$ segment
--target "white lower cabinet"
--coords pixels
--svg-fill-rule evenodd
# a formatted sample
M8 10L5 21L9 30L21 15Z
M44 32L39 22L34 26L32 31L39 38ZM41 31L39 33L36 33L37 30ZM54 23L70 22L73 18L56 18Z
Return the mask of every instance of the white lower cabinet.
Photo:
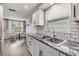
M43 43L40 42L39 46L44 50L44 55L57 56L59 55L59 51L56 50Z
M66 56L66 55L60 52L60 56Z
M28 47L33 57L34 56L66 56L66 55L51 47L39 41L34 38L30 37L28 37L27 41Z
M42 49L39 45L40 42L39 41L35 39L34 41L35 43L35 49L34 53L35 51L35 56L43 56L44 54L44 49Z
M34 43L35 43L32 39L31 44L31 50L30 48L32 56L34 56L35 52L34 54L35 49L34 51L35 48L34 45L35 47Z
M39 54L39 48L37 43L34 39L35 45L34 47L35 49L34 53L36 54L33 55L38 56Z
M27 42L28 48L32 55L34 56L35 53L34 52L35 46L34 48L35 44L34 46L35 41L34 43L34 38L33 38L29 36L27 38Z
M41 42L37 40L33 40L35 41L35 55L38 56L59 56L59 51L56 50L52 48Z
M35 56L43 56L44 54L44 50L38 46L35 48Z

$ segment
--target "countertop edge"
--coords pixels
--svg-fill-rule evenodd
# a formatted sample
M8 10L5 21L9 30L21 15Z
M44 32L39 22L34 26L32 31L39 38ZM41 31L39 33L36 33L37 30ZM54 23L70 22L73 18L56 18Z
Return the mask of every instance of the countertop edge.
M54 49L55 49L60 52L68 56L72 56L72 55L64 51L54 47L54 46L49 45L48 43L44 42L41 40L40 40L32 35L31 34L27 34L39 41L45 44Z

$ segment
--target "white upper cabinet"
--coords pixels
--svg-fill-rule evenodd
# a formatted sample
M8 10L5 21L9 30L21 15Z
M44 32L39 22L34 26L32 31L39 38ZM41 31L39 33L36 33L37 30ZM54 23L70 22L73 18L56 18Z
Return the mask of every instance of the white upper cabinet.
M78 21L79 19L79 3L76 3L76 7L74 7L76 12L76 17Z
M72 13L70 13L71 9L71 5L69 3L65 4L64 3L60 4L56 4L53 6L52 6L45 12L46 16L46 20L50 20L56 18L63 17L64 16L68 16Z
M79 21L79 3L74 4L76 3L72 4L72 14L75 20L75 21Z
M71 17L74 21L78 21L79 23L79 3L72 3L69 5L71 5L70 9L71 7L70 13L71 11Z
M37 26L40 25L38 26L44 25L44 10L40 9L38 9L34 14L33 12L32 19L32 24L36 26Z

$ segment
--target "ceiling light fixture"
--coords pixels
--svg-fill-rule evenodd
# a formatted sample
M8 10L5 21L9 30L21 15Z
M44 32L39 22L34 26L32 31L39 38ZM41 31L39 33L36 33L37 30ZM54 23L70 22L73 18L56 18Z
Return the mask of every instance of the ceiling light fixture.
M50 3L50 5L53 5L55 3Z
M28 6L23 7L26 9L28 9Z

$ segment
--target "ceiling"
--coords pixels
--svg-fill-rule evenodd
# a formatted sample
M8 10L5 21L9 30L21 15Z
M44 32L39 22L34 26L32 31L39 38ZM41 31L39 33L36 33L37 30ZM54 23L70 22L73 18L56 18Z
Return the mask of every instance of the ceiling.
M31 15L33 10L38 6L39 6L39 3L5 3L3 4L4 12L4 17L10 17L23 18L29 18ZM10 11L9 9L13 9L17 11L14 12ZM29 8L26 9L23 7L27 6Z

